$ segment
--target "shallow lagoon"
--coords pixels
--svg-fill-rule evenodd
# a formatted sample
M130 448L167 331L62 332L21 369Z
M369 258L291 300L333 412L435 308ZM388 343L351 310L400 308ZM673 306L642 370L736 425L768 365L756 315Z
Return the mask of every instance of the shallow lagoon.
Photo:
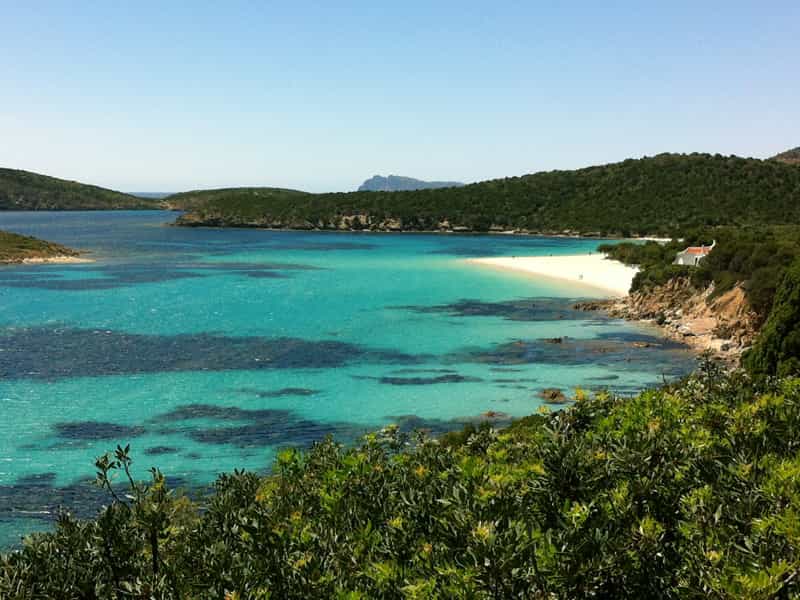
M91 514L99 500L90 485L95 457L121 443L131 443L138 474L156 464L179 485L191 487L207 485L220 472L238 468L266 471L279 447L304 446L330 433L346 443L365 431L391 422L443 432L488 411L519 417L537 411L542 388L609 388L626 393L689 372L694 361L685 349L654 337L652 329L570 309L574 299L592 294L585 289L468 264L462 259L477 256L566 254L593 251L601 241L531 237L299 232L166 227L176 214L163 212L93 212L89 213L0 213L0 228L38 236L92 252L94 264L0 267L0 540L6 548L24 532L48 526L60 504L80 514ZM648 348L635 347L634 341L652 342Z

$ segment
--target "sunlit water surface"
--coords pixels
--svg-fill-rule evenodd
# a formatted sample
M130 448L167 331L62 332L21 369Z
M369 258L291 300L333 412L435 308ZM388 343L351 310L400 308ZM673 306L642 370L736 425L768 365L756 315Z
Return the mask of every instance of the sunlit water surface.
M687 373L694 363L686 349L657 338L651 329L570 308L576 298L591 296L590 290L468 264L464 259L477 256L563 254L593 251L599 241L532 237L296 232L168 227L175 213L155 212L0 213L0 228L34 235L90 251L97 262L78 265L14 266L0 269L0 548L15 544L22 533L49 527L60 506L88 517L103 500L91 486L94 458L121 443L130 443L138 475L156 464L179 486L197 488L212 482L218 473L238 468L266 471L279 447L304 446L330 433L344 442L389 423L441 432L491 411L498 422L537 411L543 388L607 388L626 393Z

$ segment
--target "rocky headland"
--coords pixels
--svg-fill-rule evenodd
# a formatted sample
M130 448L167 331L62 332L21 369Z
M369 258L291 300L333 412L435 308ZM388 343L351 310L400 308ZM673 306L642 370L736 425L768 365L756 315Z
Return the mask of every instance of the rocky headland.
M83 256L82 252L62 245L33 237L0 230L0 265L7 264L32 264L55 263L71 263L92 262Z
M727 364L737 366L744 350L750 347L758 331L758 318L748 304L744 290L740 284L727 291L717 294L713 284L702 290L695 289L688 278L675 278L663 285L644 291L634 292L623 298L579 303L576 308L587 310L601 310L614 317L650 323L659 327L665 337L682 342L698 352L709 352Z

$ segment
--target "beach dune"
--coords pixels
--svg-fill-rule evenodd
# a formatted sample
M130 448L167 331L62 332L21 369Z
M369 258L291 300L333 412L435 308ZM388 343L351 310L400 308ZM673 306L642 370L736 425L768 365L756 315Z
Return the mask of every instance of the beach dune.
M519 257L496 257L467 259L470 263L522 272L535 276L549 278L581 284L593 289L596 294L608 297L621 297L627 295L638 269L608 258L599 253L575 255Z

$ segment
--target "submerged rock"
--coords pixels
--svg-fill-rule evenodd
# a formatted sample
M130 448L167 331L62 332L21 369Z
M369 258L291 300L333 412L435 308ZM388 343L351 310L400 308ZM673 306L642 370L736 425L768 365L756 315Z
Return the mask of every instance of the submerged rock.
M557 388L544 388L539 394L541 398L545 400L546 403L551 404L563 404L569 401L565 394L561 390Z
M490 410L481 414L480 417L487 419L495 420L502 419L500 420L510 419L510 415L506 413L498 411Z

